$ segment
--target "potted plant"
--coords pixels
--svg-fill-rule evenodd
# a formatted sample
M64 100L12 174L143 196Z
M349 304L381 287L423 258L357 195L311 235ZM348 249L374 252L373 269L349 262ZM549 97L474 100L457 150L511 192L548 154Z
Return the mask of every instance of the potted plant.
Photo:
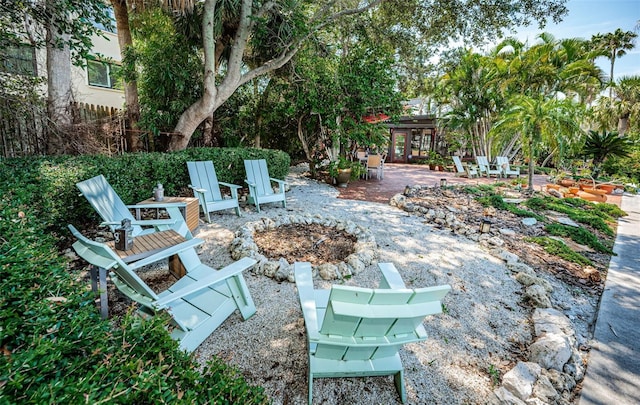
M329 165L329 173L332 178L334 178L338 187L347 187L349 181L358 179L363 172L364 168L358 161L351 161L341 155L336 161L332 161Z

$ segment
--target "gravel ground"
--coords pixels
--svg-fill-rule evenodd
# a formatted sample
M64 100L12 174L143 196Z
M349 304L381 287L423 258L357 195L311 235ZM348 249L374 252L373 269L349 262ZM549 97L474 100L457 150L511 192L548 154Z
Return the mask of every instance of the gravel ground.
M522 304L522 288L501 260L492 255L477 243L433 228L418 217L384 204L338 199L335 188L305 178L294 168L288 179L291 189L287 194L287 209L278 204L263 205L261 214L245 205L243 216L238 218L231 211L214 214L212 224L201 224L195 235L206 240L199 252L203 261L217 269L232 262L228 248L235 232L246 223L283 215L309 213L350 220L373 231L378 247L378 262L393 262L409 287L422 287L449 283L453 289L444 300L445 313L427 318L425 324L429 337L427 341L406 345L401 351L409 404L484 404L493 390L495 378L526 356L525 351L532 338L529 308ZM302 404L307 402L307 357L305 331L294 283L280 282L247 272L245 277L258 312L246 322L235 313L196 350L195 357L203 364L214 354L238 368L250 383L263 386L274 404ZM370 378L338 378L314 380L313 400L315 404L400 404L391 376ZM381 276L375 263L343 284L375 288ZM328 288L331 284L317 279L315 288ZM591 303L585 302L586 311L595 311Z

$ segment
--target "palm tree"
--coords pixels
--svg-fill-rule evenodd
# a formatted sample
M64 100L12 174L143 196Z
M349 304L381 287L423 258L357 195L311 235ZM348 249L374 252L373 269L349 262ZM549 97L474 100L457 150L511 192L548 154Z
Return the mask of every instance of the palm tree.
M618 119L618 132L622 137L629 128L630 122L634 122L636 131L640 129L640 76L623 76L618 82L615 88L615 95L614 106L616 110Z
M597 178L600 172L600 166L609 156L618 157L628 157L630 153L631 144L626 138L619 137L617 132L613 131L612 132L602 131L602 133L593 130L589 130L582 153L586 156L592 156L592 178Z
M521 134L524 149L528 154L528 191L533 193L533 180L534 164L539 146L543 143L549 146L563 150L566 143L570 142L574 135L581 132L579 124L576 119L578 106L568 99L560 100L553 98L545 98L543 94L538 94L534 96L517 95L510 99L509 104L510 106L495 125L496 130L503 130L510 129Z
M438 85L441 92L440 99L441 104L446 104L450 110L445 116L449 128L465 131L468 135L472 145L474 154L491 156L492 142L487 136L495 117L496 111L501 103L501 97L495 86L490 83L496 82L493 77L495 70L491 59L468 50L460 58L457 65L448 73L443 76Z
M623 32L619 27L615 32L611 33L594 35L591 40L594 45L602 50L602 55L607 57L611 61L609 82L610 88L609 97L612 98L614 78L614 67L616 58L624 56L627 52L635 47L634 40L638 35L632 31Z

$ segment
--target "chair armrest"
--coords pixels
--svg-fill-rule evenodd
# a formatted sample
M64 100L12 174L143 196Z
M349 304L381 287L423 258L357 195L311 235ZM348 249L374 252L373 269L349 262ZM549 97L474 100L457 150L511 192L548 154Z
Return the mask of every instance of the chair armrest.
M223 182L218 182L218 184L225 186L232 189L240 189L243 187L234 184Z
M170 207L182 208L186 207L186 203L181 202L175 203L169 203L158 202L154 203L144 204L126 205L127 208L132 209L138 209L159 208L172 208Z
M276 182L280 184L287 184L286 181L274 178L270 178L272 177L268 178L272 181Z
M174 225L177 221L173 219L159 219L157 220L132 220L131 223L132 225L147 226L153 226ZM101 223L101 225L119 225L122 223L119 221L106 221Z
M196 187L192 185L189 185L189 187L196 193L204 194L207 190L203 188Z
M402 289L406 288L406 286L395 266L393 263L378 263L378 266L381 272L382 272L383 278L380 283L380 288L398 289Z
M295 281L298 292L300 304L304 319L307 332L307 337L309 341L316 340L320 337L319 332L318 318L314 291L313 286L313 281L311 267L310 263L306 262L298 262L294 264L294 269Z
M134 262L129 265L133 270L156 262L189 249L191 249L204 243L204 240L197 238L191 239L173 246L171 246L145 258Z
M257 263L256 260L246 257L223 268L218 271L211 269L211 274L196 281L187 286L168 294L154 303L154 307L161 309L168 307L173 302L193 293L209 287L227 279L238 275L250 268Z

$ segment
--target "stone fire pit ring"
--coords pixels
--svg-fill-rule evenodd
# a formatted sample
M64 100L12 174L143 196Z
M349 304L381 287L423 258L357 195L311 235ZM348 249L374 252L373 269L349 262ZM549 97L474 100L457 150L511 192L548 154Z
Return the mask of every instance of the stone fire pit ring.
M360 272L373 263L377 258L377 246L373 234L363 227L351 221L337 219L333 217L324 217L320 215L288 215L274 218L263 218L259 221L245 224L236 234L230 246L231 257L235 260L245 257L250 257L256 260L257 264L253 267L252 272L272 278L278 281L284 281L295 282L293 268L293 263L289 263L283 258L268 258L261 254L254 240L254 233L272 230L284 225L295 225L316 224L341 230L357 238L354 248L354 252L345 258L343 262L316 265L312 264L313 277L319 277L325 280L331 280L347 278Z

